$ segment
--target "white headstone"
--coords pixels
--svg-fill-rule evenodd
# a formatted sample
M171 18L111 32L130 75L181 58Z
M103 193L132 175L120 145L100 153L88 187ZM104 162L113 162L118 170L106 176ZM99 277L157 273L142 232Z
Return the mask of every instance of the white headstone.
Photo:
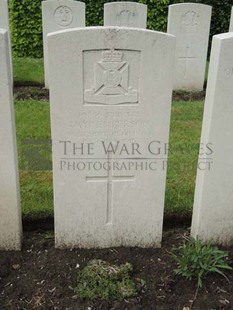
M206 166L205 170L198 170L197 174L195 198L191 234L205 241L212 241L216 243L225 244L233 244L233 152L233 142L232 138L233 134L233 67L233 33L229 33L214 36L213 40L209 71L209 74L202 131L201 141L203 146L209 144L211 150L207 153L206 160L201 160L207 164L202 165L202 169Z
M209 35L212 8L206 5L191 3L184 3L180 4L169 5L168 24L167 32L176 36L177 40L176 51L175 80L174 85L174 89L191 91L196 90L202 90L204 83Z
M8 5L8 1L6 0L0 0L0 28L5 29L9 32L9 20Z
M231 16L230 23L229 32L233 32L233 6L231 12Z
M166 175L166 170L162 162L158 160L157 172L152 153L156 153L157 139L164 143L168 143L174 61L175 37L158 32L117 27L91 27L52 34L48 36L50 71L51 117L52 125L55 221L56 247L63 248L69 247L100 248L115 246L136 246L145 247L161 245ZM111 142L115 151L109 147Z
M12 88L12 80L10 66L8 34L6 30L0 29L0 110L0 139L1 143L0 152L0 165L1 169L0 174L0 250L20 250L21 244L22 229L20 208L19 189L17 155L16 144L15 129Z
M107 26L132 27L137 28L146 28L147 22L147 5L142 4L133 2L114 2L110 3L106 3L104 6L104 25Z
M11 70L12 79L13 81L13 77L12 60L11 45L10 32L9 17L8 4L8 0L0 0L0 28L4 29L8 31L8 35L9 49L10 62Z
M85 3L72 0L47 0L42 2L42 10L43 32L43 39L44 57L45 87L49 89L49 81L48 60L47 36L47 34L66 29L80 27L85 27Z

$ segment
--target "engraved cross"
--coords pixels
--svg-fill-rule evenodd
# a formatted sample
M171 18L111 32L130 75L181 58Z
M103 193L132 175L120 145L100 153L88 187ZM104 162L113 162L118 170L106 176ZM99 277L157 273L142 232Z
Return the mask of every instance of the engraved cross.
M68 20L68 15L69 13L68 9L64 6L63 6L60 11L60 17L62 22L67 22Z
M107 206L106 219L106 223L107 225L111 225L113 221L113 188L114 182L128 182L136 180L134 175L126 176L114 176L112 173L112 152L108 151L108 161L109 165L108 174L107 176L96 176L86 177L86 181L89 182L107 182Z
M185 60L185 67L184 76L186 76L188 64L188 61L193 60L196 58L194 57L189 56L189 51L190 49L187 45L186 50L185 56L181 57L179 57L179 59L184 60Z

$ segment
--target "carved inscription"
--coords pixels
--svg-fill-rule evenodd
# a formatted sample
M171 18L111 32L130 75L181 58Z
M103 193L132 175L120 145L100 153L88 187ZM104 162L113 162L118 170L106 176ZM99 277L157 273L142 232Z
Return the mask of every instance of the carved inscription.
M97 140L103 139L107 136L111 136L111 139L135 139L136 136L141 135L148 135L150 131L150 123L145 120L141 120L139 113L135 112L117 112L118 110L113 111L115 112L90 112L82 113L78 116L77 125L75 124L73 125L78 127L79 136L83 138L90 138L88 137L99 139Z
M73 17L74 18L72 10L67 6L59 6L55 11L54 13L54 17L57 24L63 27L66 27L71 25L73 21Z
M129 103L133 104L138 103L138 99L139 95L138 90L138 81L139 77L140 63L136 64L136 62L130 64L130 57L126 57L123 51L111 49L113 50L107 50L100 52L96 51L99 55L99 60L93 62L92 68L85 68L85 58L84 61L84 70L91 72L85 72L84 91L84 102L87 104L116 105ZM135 73L136 77L130 77ZM89 88L86 84L89 82ZM90 84L91 79L94 81Z
M128 26L132 27L134 25L135 13L129 10L123 10L119 12L118 12L116 16L116 25L119 26Z

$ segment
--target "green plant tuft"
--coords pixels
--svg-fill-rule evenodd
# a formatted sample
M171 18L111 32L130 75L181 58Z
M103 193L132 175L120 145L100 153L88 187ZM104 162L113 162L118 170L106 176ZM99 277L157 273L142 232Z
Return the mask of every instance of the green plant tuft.
M222 270L227 270L233 269L227 264L226 259L228 255L228 252L219 249L215 246L213 246L210 242L204 246L200 240L196 240L192 238L185 238L184 243L180 247L173 249L172 255L174 258L178 266L178 268L174 270L176 274L180 275L184 277L189 280L196 278L198 287L202 287L203 283L203 279L207 274L212 273L217 273L223 276L227 279ZM175 254L178 250L179 254Z
M82 299L86 299L93 300L97 299L104 300L112 300L121 301L127 298L133 297L137 295L136 286L134 282L130 277L133 268L131 264L127 263L121 266L111 265L105 261L99 260L91 260L88 264L84 269L79 272L78 277L78 286L74 290L78 297Z

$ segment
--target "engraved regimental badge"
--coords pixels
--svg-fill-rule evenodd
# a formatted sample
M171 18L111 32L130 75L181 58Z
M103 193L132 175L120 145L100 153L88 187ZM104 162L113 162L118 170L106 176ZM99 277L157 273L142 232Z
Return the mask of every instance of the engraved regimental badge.
M181 25L184 26L194 28L198 26L200 18L200 16L197 12L193 11L188 11L184 13L183 13L181 17Z
M117 50L110 50L108 51L104 51L101 53L102 59L98 62L94 64L94 84L91 89L84 90L84 98L85 102L95 104L115 105L127 103L138 103L138 91L129 86L129 75L130 65L127 61L123 61L124 52Z
M135 17L135 13L128 10L123 10L119 12L118 12L116 16L117 26L127 26L125 25L132 27L134 25L135 19L134 21Z
M54 17L56 22L59 26L66 27L70 26L72 24L74 17L73 13L71 9L72 8L70 8L66 6L60 6L55 10L54 15Z

